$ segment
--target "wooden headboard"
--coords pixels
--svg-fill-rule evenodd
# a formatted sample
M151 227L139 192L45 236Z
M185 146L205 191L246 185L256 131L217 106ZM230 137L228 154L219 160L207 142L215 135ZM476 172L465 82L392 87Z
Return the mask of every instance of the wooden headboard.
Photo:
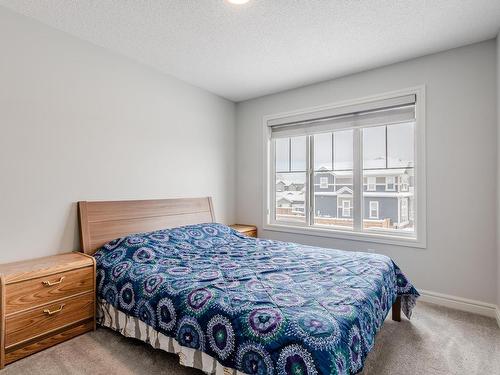
M96 201L92 202L82 201L78 202L81 246L83 252L91 255L103 245L112 240L126 235L186 225L210 222L215 222L215 217L211 197L191 198L148 200L120 201Z

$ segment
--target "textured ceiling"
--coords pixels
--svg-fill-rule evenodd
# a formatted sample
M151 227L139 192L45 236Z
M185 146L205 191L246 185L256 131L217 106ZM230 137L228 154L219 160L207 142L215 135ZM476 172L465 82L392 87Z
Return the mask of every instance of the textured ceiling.
M300 86L495 37L500 27L500 0L253 0L242 6L231 5L221 0L0 0L0 4L78 37L127 56L200 87L232 100L239 101Z

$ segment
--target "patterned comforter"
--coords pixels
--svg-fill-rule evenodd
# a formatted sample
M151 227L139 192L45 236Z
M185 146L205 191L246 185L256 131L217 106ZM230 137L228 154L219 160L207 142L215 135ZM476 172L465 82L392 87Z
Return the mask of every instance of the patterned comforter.
M108 243L95 254L97 265L98 299L129 315L135 317L166 336L173 337L180 345L201 351L216 359L222 365L250 374L353 374L361 371L365 358L374 345L374 338L397 296L401 296L403 311L408 318L419 294L391 259L383 255L327 249L247 237L222 224L201 224L128 236Z

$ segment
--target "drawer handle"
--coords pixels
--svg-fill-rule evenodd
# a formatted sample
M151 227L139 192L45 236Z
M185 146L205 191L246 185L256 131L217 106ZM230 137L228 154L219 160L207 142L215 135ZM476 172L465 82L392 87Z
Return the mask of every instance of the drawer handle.
M59 308L56 310L51 311L48 309L44 309L43 312L48 315L50 316L59 312L61 312L64 306L64 304L61 304Z
M45 286L52 286L60 284L64 280L65 276L61 276L59 280L57 281L52 282L47 280L46 281L42 281L42 284Z

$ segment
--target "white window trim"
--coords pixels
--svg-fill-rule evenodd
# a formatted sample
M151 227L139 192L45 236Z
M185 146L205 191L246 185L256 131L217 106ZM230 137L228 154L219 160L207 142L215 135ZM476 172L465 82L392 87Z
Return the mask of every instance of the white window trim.
M350 217L351 215L351 210L352 206L351 205L351 201L347 199L346 199L342 201L342 217ZM345 204L348 203L348 205Z
M329 183L328 182L328 177L320 176L320 184L319 184L321 189L325 189L328 188ZM323 181L325 181L326 179L326 183L323 183Z
M376 191L376 187L377 185L376 181L376 177L367 177L367 191ZM372 181L373 181L373 183L369 182ZM373 187L372 189L369 187Z
M263 137L264 153L262 175L263 179L262 226L264 230L351 240L388 244L425 249L427 245L426 236L427 225L426 220L426 157L425 152L426 128L425 105L426 101L425 94L425 85L418 86L353 100L348 100L327 105L308 108L290 112L263 116ZM270 192L274 181L269 177L274 175L274 166L271 160L271 130L267 123L271 120L296 115L309 115L313 118L315 112L351 105L361 104L368 101L388 99L406 94L415 94L417 98L416 111L415 144L415 169L414 181L415 191L415 205L414 221L416 237L408 238L402 233L396 233L389 235L375 231L371 232L355 232L351 230L314 227L304 227L299 223L282 223L271 220L271 212L269 208L274 206L275 199ZM308 207L312 207L309 203L312 196L311 192L306 191L306 198ZM360 150L355 150L354 157L360 157ZM354 175L355 180L360 178L360 172ZM357 199L358 204L361 205L361 200ZM358 191L360 181L358 180Z
M369 218L372 219L379 219L379 202L377 201L369 201ZM372 215L372 210L374 210L376 211L376 215ZM372 204L375 204L375 208L372 209Z
M385 190L388 191L396 191L396 177L394 176L386 176L385 179ZM388 185L391 184L393 185L392 189L389 189ZM388 180L390 178L392 178L392 183L389 183Z

